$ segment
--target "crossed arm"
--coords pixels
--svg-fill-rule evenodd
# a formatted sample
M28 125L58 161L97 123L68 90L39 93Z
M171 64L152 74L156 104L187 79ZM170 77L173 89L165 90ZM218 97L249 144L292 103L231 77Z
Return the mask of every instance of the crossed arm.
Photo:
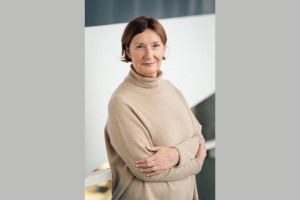
M173 167L178 165L179 161L179 154L176 148L172 148L157 146L159 147L146 147L148 151L155 152L155 153L147 158L139 159L136 162L136 167L139 168L141 173L145 173L147 177L150 177L161 173ZM207 154L206 153L206 149L205 144L201 143L199 143L199 147L195 156L195 159L198 159L200 163L204 164L204 160Z
M147 150L155 153L145 158L138 159L136 162L136 167L140 168L140 172L144 173L150 177L161 173L170 168L174 167L179 167L184 165L194 158L198 159L203 165L206 154L206 148L204 143L204 139L201 133L201 126L192 113L190 111L191 119L192 117L195 132L193 137L175 146L170 148L166 147L147 147ZM194 150L196 146L196 151Z
M115 149L134 175L137 178L144 181L165 181L178 180L198 173L201 169L206 153L205 146L204 144L199 146L199 143L205 143L201 133L201 125L196 121L198 123L193 122L195 127L197 127L193 137L171 148L165 147L152 147L153 145L151 138L143 124L139 120L137 116L132 112L128 106L124 106L124 102L113 102L119 100L114 100L109 108L109 113L107 127L106 127L110 137L111 144ZM116 114L115 109L119 109Z

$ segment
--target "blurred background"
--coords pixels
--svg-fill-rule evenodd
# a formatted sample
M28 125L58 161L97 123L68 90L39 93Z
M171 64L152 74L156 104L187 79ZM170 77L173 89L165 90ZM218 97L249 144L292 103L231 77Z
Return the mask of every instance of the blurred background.
M129 65L120 61L121 53L121 35L127 23L131 20L141 15L149 15L159 20L165 28L168 38L167 46L169 51L167 61L163 61L162 68L164 74L163 78L171 81L184 95L191 109L202 126L202 132L206 140L215 139L215 0L209 0L87 0L85 4L85 163L86 173L109 168L104 142L104 127L107 116L107 104L112 93L128 74ZM215 200L215 148L208 152L202 171L196 176L199 196L202 200ZM111 180L85 188L85 200L105 200L111 198Z

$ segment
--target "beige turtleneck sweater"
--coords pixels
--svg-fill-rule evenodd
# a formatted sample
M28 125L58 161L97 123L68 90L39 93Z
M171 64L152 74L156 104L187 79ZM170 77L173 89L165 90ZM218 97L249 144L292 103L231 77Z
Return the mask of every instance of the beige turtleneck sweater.
M129 74L112 95L108 107L108 116L107 123L105 127L105 136L106 146L109 162L112 172L112 199L145 200L187 200L198 199L195 175L201 170L202 164L195 156L199 146L199 142L205 142L201 132L201 126L194 116L180 91L176 88L168 81L161 79L163 73L159 70L157 78L148 78L140 75L131 67ZM145 146L155 146L174 147L178 150L180 157L180 161L179 165L152 177L146 177L146 174L139 172L139 169L135 167L135 160L150 156L152 153L146 150Z

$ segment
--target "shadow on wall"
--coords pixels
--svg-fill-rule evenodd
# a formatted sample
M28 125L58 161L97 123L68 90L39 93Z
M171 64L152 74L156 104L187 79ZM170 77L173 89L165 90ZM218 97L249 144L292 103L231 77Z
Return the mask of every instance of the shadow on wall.
M215 149L207 151L207 156L201 171L196 176L197 185L198 193L200 199L209 200L215 200ZM202 134L206 140L210 140L215 139L215 93L191 109L202 126Z

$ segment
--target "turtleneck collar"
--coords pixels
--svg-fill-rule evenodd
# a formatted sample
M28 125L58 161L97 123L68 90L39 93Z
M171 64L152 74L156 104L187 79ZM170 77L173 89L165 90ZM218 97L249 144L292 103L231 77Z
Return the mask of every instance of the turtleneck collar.
M132 65L131 64L130 69L128 76L129 80L135 84L141 87L147 88L151 88L158 87L159 85L160 79L162 78L163 74L163 73L160 69L157 73L158 76L155 78L151 78L142 76L136 72Z

